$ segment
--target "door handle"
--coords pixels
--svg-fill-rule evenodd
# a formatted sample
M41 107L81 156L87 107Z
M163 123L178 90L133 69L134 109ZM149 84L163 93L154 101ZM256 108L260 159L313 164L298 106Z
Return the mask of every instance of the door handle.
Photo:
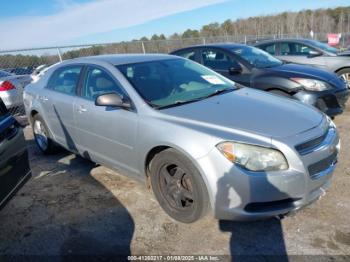
M87 112L87 110L84 106L80 105L77 110L79 113Z
M48 101L49 99L45 96L40 96L39 98L44 101Z

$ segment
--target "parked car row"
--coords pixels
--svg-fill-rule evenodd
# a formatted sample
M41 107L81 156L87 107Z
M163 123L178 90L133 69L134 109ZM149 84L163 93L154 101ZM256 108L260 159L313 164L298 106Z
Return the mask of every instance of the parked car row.
M257 48L235 44L215 44L190 47L173 52L174 55L114 55L79 58L48 66L43 66L34 71L32 81L24 90L24 100L27 116L32 126L35 140L40 150L46 154L54 153L59 146L93 161L119 171L131 177L144 181L150 185L160 205L172 218L185 223L194 222L210 211L219 219L251 220L283 215L303 207L318 199L330 185L332 175L336 165L340 148L340 141L336 127L330 118L342 112L349 93L346 82L333 73L314 68L284 62ZM30 176L30 172L21 127L7 112L5 106L0 104L1 114L1 150L8 156L2 159L2 167L0 205L7 201L12 194Z
M283 96L295 99L305 103L316 107L331 117L335 116L342 113L349 95L347 82L342 78L333 73L312 67L305 66L296 64L286 63L257 48L249 46L237 44L214 44L210 45L203 45L190 47L178 50L172 53L172 54L191 59L210 68L241 85L266 91Z

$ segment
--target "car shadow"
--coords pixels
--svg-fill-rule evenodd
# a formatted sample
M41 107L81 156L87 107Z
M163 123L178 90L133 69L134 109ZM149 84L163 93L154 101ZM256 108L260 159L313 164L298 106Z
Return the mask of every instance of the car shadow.
M111 259L124 260L132 253L130 248L135 226L133 218L127 209L119 200L117 196L122 193L117 190L121 179L117 176L112 176L101 167L90 161L89 152L84 152L83 157L71 153L61 148L57 150L56 154L43 156L33 140L27 139L29 153L33 177L19 197L18 201L13 201L13 210L8 210L8 214L2 213L3 218L7 218L8 227L0 233L5 237L0 237L0 254L54 256L60 260L93 259ZM77 151L77 147L55 108L56 113L71 151ZM23 217L23 223L19 229L17 224L10 219L13 213Z
M32 164L34 159L36 164L32 169L33 176L17 197L5 208L1 214L2 227L0 239L0 254L12 256L54 256L55 260L98 259L113 259L122 260L132 253L130 247L135 228L134 221L128 210L119 200L117 186L120 182L120 178L112 176L101 167L83 158L62 149L55 154L43 157L33 140L28 141L29 154ZM17 219L10 220L14 216L21 216L20 225Z
M281 220L276 218L264 219L266 220L243 222L244 221L219 220L218 225L221 231L231 233L229 247L232 261L261 261L258 259L265 259L275 261L288 261L287 251L285 244ZM218 189L215 202L215 213L217 214L224 209L229 210L235 206L231 207L231 201L238 196L249 196L254 194L252 185L248 183L248 186L241 186L233 182L232 173L228 171L217 183L217 189ZM273 185L264 177L259 177L260 183L268 183L270 186L268 192L259 192L262 194L278 194L288 199L288 195L282 192ZM232 193L233 191L237 193Z
M130 245L134 229L134 223L132 218L125 207L115 198L111 192L100 183L105 191L105 193L113 196L112 206L117 208L116 212L114 213L110 210L109 214L114 214L114 218L109 215L101 217L99 214L98 218L92 223L96 224L96 229L85 231L81 234L77 234L65 240L61 248L61 254L65 256L65 257L77 254L82 254L86 255L91 254L107 257L111 255L121 255L126 256L131 254ZM77 153L79 151L71 135L62 120L62 119L54 105L54 111L56 115L64 134L66 142L70 151ZM91 161L90 155L88 151L84 151L82 154L83 159L95 165ZM109 196L109 197L108 205L111 204Z

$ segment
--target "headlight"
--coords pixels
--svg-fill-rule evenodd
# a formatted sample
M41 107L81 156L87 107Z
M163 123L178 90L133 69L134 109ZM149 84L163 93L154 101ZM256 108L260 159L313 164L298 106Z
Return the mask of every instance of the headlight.
M288 169L288 164L283 154L279 151L274 149L251 145L239 143L231 142L224 142L217 145L218 150L230 161L242 167L251 171L271 171L284 170Z
M303 86L306 90L311 91L322 91L326 90L330 88L325 82L317 80L312 79L296 78L292 78L290 79L298 83Z

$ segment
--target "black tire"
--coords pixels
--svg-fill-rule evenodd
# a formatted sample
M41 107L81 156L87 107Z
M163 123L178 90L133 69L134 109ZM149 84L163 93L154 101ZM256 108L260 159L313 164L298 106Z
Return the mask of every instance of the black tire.
M196 221L207 213L209 205L209 199L206 186L198 170L190 160L175 150L170 148L158 153L152 160L150 166L151 185L156 198L163 209L169 216L178 221L185 223L191 223Z
M350 90L350 68L346 68L341 70L340 70L336 72L338 76L341 76L346 82L347 80L347 85Z
M57 151L57 147L55 143L51 138L52 137L46 124L42 117L39 114L35 114L32 120L32 130L33 128L34 139L38 147L42 153L47 154L52 154L56 152ZM39 122L40 123L42 130L42 134L37 131L39 130L36 130L36 126ZM43 139L46 138L46 146L43 145L43 143L42 139Z
M294 98L289 94L286 92L280 90L274 89L273 90L269 90L268 92L281 96L286 97L292 99Z

